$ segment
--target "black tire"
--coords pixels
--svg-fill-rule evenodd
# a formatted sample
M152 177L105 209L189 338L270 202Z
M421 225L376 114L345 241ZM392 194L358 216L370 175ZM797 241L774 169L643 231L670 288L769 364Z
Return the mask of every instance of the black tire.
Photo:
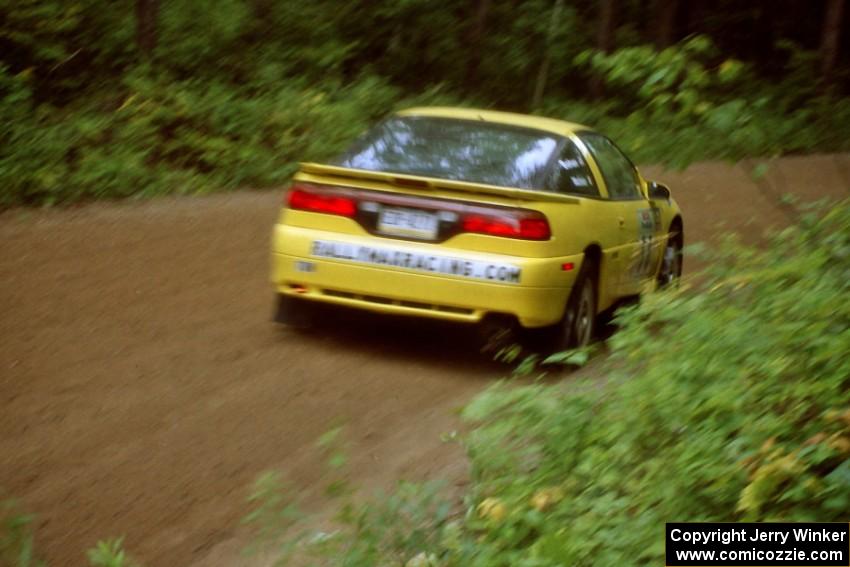
M597 316L596 312L597 304L596 266L592 260L588 258L584 262L568 299L564 314L560 322L547 330L548 340L548 349L554 352L584 347L590 344L595 336L597 324Z
M673 225L668 235L667 244L663 253L661 265L657 278L659 288L675 287L680 280L683 266L683 243L684 241L682 228L678 225Z
M308 301L281 294L278 298L274 321L295 329L307 329L312 328L314 321L314 306Z

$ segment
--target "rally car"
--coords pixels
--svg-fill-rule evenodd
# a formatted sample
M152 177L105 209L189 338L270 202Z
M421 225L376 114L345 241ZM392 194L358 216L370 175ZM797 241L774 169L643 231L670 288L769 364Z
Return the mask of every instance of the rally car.
M384 313L538 329L558 348L582 347L592 341L598 316L622 300L673 282L682 274L683 215L665 185L645 180L625 154L608 138L586 126L554 119L485 110L429 107L400 111L369 130L338 158L327 163L302 163L285 195L284 206L273 230L271 279L278 295L277 322L305 325L316 305L349 307Z

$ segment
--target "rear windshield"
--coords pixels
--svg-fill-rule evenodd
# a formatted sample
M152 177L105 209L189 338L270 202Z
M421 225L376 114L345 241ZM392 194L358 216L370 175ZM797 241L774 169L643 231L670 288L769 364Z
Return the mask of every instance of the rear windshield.
M378 125L365 134L351 149L337 160L335 164L356 169L418 175L446 179L528 189L538 189L543 183L542 175L559 142L559 137L542 131L476 121L428 117L394 117Z

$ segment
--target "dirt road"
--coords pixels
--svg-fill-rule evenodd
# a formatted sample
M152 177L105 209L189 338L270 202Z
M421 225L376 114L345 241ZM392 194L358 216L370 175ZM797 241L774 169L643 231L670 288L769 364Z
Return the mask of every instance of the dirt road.
M0 218L0 490L19 499L24 509L37 515L37 550L55 566L84 564L84 550L101 538L126 535L125 545L148 566L209 564L229 550L251 480L266 469L282 470L308 494L321 484L324 468L313 444L329 427L345 421L351 444L353 481L384 487L397 478L458 477L463 465L456 448L441 443L440 434L457 427L454 410L505 370L474 353L472 337L462 328L362 317L356 326L331 320L319 333L298 336L270 324L272 292L267 282L267 242L280 197L279 192L244 192L228 195L170 198L142 203L97 204L72 210L6 212ZM788 191L805 198L850 196L850 155L784 159L773 166L764 181L754 183L743 166L701 164L679 173L644 172L670 184L685 213L688 242L712 238L720 221L750 238L788 219L777 198Z

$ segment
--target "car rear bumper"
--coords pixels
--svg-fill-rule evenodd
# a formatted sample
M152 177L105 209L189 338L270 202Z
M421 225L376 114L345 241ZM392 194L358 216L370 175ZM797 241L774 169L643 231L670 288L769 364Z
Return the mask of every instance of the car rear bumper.
M277 292L310 300L359 308L381 313L419 316L463 322L479 322L488 314L512 315L525 327L540 327L556 323L561 318L568 295L580 266L582 255L543 259L478 253L447 249L439 245L407 242L371 237L362 237L278 224L273 233L271 278ZM430 255L447 256L479 265L509 265L521 269L518 282L492 281L468 276L430 273L385 265L375 265L350 258L318 257L315 242L339 242L352 247L374 246ZM493 279L498 280L497 270L493 269ZM572 269L564 270L564 264L572 264Z

